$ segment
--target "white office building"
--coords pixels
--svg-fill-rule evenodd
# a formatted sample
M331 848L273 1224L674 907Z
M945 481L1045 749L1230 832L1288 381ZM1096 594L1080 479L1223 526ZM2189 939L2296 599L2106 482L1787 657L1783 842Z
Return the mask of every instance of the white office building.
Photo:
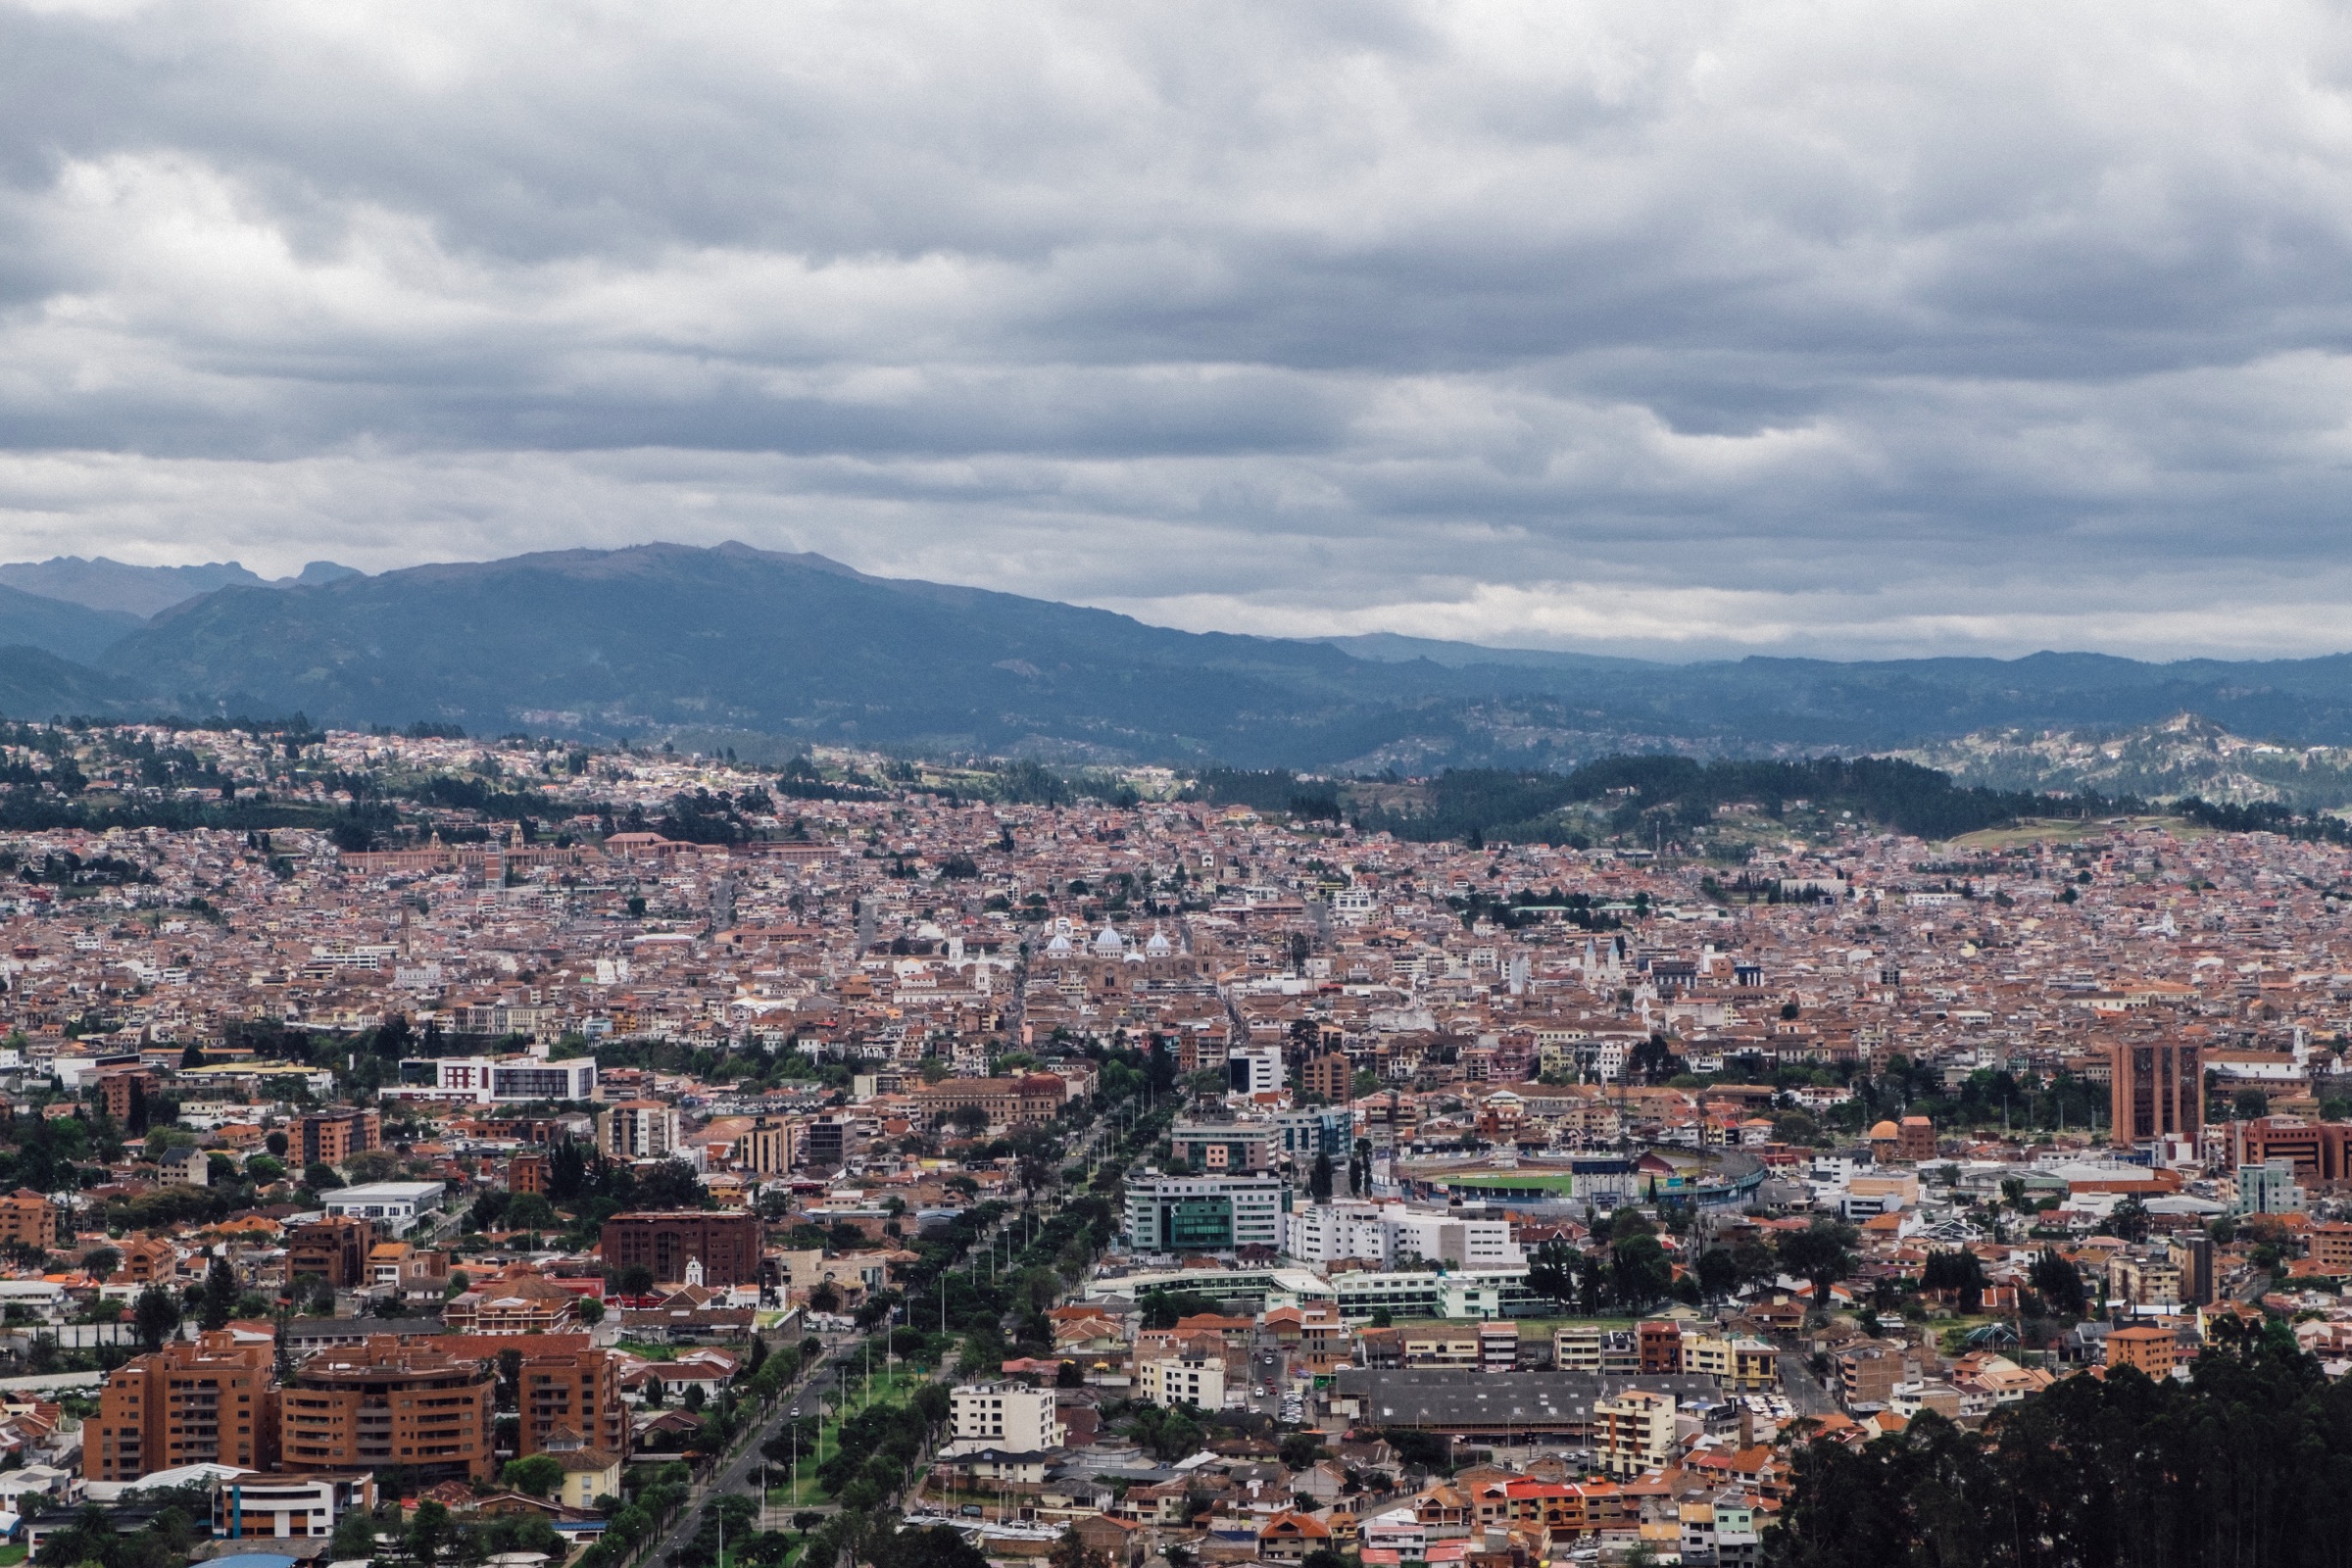
M324 1195L321 1200L327 1214L362 1218L374 1223L391 1237L405 1236L422 1215L441 1209L446 1185L439 1182L377 1182L348 1187Z
M1326 1264L1344 1258L1375 1259L1385 1268L1408 1259L1443 1262L1458 1269L1511 1269L1524 1267L1524 1254L1511 1237L1509 1222L1498 1219L1466 1219L1450 1213L1414 1210L1402 1204L1342 1201L1299 1208L1286 1216L1284 1253L1299 1261Z
M551 1061L532 1054L503 1057L432 1057L404 1059L401 1065L402 1092L413 1096L488 1104L593 1101L596 1094L596 1065L592 1056Z

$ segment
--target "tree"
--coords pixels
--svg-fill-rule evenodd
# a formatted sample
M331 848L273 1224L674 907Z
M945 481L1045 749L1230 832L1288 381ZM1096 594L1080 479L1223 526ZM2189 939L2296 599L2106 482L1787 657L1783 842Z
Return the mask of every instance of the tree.
M1327 1205L1332 1200L1334 1193L1334 1167L1329 1153L1319 1152L1315 1158L1309 1178L1309 1194L1314 1202Z
M314 1192L321 1193L340 1189L346 1185L332 1166L321 1162L315 1162L305 1166L304 1185Z
M2151 1220L2144 1203L2136 1194L2127 1196L2112 1208L2105 1229L2120 1239L2134 1243L2144 1240L2149 1231Z
M1109 1556L1101 1550L1086 1546L1075 1528L1066 1528L1048 1555L1049 1568L1111 1568Z
M431 1564L436 1560L442 1545L453 1538L455 1528L446 1507L439 1502L428 1498L421 1501L412 1517L403 1545L408 1555L420 1564Z
M638 1177L637 1203L648 1209L689 1210L710 1206L710 1195L692 1166L683 1160L672 1158L658 1163Z
M534 1232L559 1228L562 1222L547 1199L535 1193L528 1193L512 1197L502 1221L509 1230Z
M376 1555L377 1525L373 1516L364 1509L356 1506L348 1509L337 1523L331 1539L330 1556L337 1561L368 1560Z
M592 1327L602 1323L607 1314L607 1308L603 1302L593 1298L584 1298L577 1304L576 1310L582 1322Z
M2029 1280L2033 1288L2054 1311L2067 1316L2080 1316L2085 1305L2085 1289L2081 1274L2076 1265L2051 1249L2044 1249L2037 1256L2030 1271Z
M1712 1247L1701 1252L1696 1265L1697 1280L1702 1296L1708 1298L1721 1298L1734 1294L1740 1282L1740 1268L1734 1254L1728 1248Z
M82 1265L85 1272L102 1283L122 1264L121 1252L110 1247L101 1247L95 1249L84 1256Z
M1581 1254L1573 1245L1562 1239L1554 1238L1539 1244L1530 1262L1527 1283L1530 1292L1562 1302L1573 1300L1577 1289L1576 1276Z
M233 1269L225 1257L216 1257L210 1262L204 1282L200 1325L209 1332L224 1329L234 1314L240 1291Z
M976 1136L987 1129L990 1123L989 1112L978 1104L966 1104L955 1107L946 1114L943 1120L953 1127L961 1131L967 1136Z
M1655 1235L1638 1234L1611 1246L1611 1279L1618 1300L1624 1307L1639 1310L1655 1302L1668 1292L1673 1282L1672 1266Z
M1920 1284L1923 1290L1955 1293L1962 1312L1976 1312L1982 1304L1982 1294L1987 1283L1982 1261L1976 1254L1962 1249L1931 1250L1923 1268Z
M624 1297L641 1298L651 1294L657 1283L652 1268L648 1265L640 1263L625 1266L619 1270L614 1282L616 1291Z
M150 1284L134 1301L134 1319L137 1335L149 1353L159 1350L166 1340L175 1333L183 1318L178 1298L159 1285Z
M1830 1287L1849 1273L1855 1261L1851 1250L1860 1237L1856 1228L1828 1216L1817 1216L1806 1230L1784 1236L1779 1243L1779 1262L1787 1271L1813 1284L1815 1309L1827 1310Z
M502 1470L500 1482L511 1490L541 1497L552 1495L564 1477L561 1462L549 1455L542 1453L509 1462Z
M1651 1034L1635 1046L1630 1057L1630 1069L1646 1083L1655 1085L1663 1082L1677 1071L1676 1059L1666 1040L1661 1035Z
M1294 1471L1303 1471L1328 1454L1316 1432L1298 1432L1286 1435L1279 1444L1279 1455L1285 1467Z

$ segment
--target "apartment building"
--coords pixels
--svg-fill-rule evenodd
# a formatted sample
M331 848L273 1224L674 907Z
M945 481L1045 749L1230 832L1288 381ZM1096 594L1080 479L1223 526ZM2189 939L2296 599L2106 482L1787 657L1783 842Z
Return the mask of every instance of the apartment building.
M1184 1406L1214 1411L1224 1408L1227 1375L1221 1357L1178 1356L1140 1361L1136 1368L1138 1396L1151 1403L1166 1406Z
M762 1114L755 1117L752 1125L737 1136L733 1146L733 1159L736 1170L761 1178L781 1176L789 1172L794 1162L796 1126L791 1120Z
M1020 1384L998 1382L955 1388L950 1397L954 1444L963 1452L989 1446L1018 1453L1037 1453L1061 1446L1065 1430L1055 1414L1054 1396L1051 1390L1034 1390Z
M2154 1380L2169 1377L2178 1361L2179 1349L2177 1339L2171 1330L2152 1326L2136 1326L2112 1330L2105 1339L2105 1360L2109 1367L2132 1366Z
M220 1463L255 1470L272 1468L277 1458L277 1415L271 1346L237 1346L226 1331L200 1335L196 1342L172 1342L156 1352L138 1356L106 1375L97 1421L83 1439L84 1476L93 1481L130 1481L156 1471L199 1463Z
M1643 1390L1628 1390L1615 1396L1596 1399L1592 1405L1594 1453L1601 1470L1621 1478L1636 1476L1664 1465L1674 1454L1676 1402L1671 1396Z
M607 1266L616 1271L638 1263L650 1267L660 1283L683 1282L688 1261L699 1260L706 1285L758 1284L760 1279L762 1238L760 1218L751 1212L686 1211L623 1213L607 1221L601 1231L600 1248Z
M1552 1342L1554 1364L1558 1370L1600 1373L1615 1376L1635 1375L1640 1369L1639 1348L1632 1330L1606 1328L1596 1323L1573 1322L1555 1327Z
M573 1350L549 1349L526 1352L517 1376L520 1420L518 1457L560 1449L565 1433L572 1434L597 1451L625 1457L630 1449L630 1426L619 1384L618 1359L604 1349L584 1348Z
M367 1220L346 1215L330 1215L296 1227L287 1238L285 1268L288 1282L309 1275L336 1290L351 1289L369 1282L368 1259L374 1242L372 1227Z
M305 1114L298 1118L290 1142L290 1154L298 1155L301 1165L320 1164L339 1165L355 1154L382 1147L380 1115L372 1109L339 1108Z
M59 1210L39 1194L22 1188L0 1200L0 1243L30 1249L46 1250L60 1243Z
M609 1158L631 1161L663 1159L678 1152L682 1139L680 1112L674 1104L649 1100L632 1100L612 1104L596 1112L597 1146Z
M435 1479L487 1480L494 1472L494 1375L483 1361L454 1358L430 1343L412 1344L379 1335L359 1346L331 1348L304 1362L280 1396L282 1464L287 1471L336 1472L400 1466ZM254 1352L268 1359L267 1347Z

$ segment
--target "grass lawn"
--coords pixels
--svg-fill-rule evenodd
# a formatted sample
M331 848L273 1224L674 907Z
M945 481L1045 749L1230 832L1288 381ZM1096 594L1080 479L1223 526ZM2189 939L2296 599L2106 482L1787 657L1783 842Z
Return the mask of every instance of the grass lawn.
M803 1458L797 1490L786 1484L769 1487L768 1501L800 1507L829 1500L814 1477L818 1453L827 1458L838 1451L840 1427L871 1404L887 1403L902 1398L924 1381L921 1371L902 1365L888 1370L876 1369L869 1397L863 1378L854 1372L845 1372L844 1403L821 1424L817 1453ZM770 1465L769 1476L772 1481L789 1475L789 1470ZM805 1395L798 1396L805 1401L811 1396Z
M1447 1187L1467 1187L1483 1189L1541 1190L1572 1193L1577 1178L1571 1172L1524 1171L1445 1177L1441 1184Z
M2086 822L2073 819L2026 819L2011 827L1984 829L1947 841L1953 846L1962 848L2004 849L2032 843L2062 843L2100 837L2110 830L2103 818ZM2128 819L2132 828L2159 828L2181 840L2208 837L2213 830L2177 816L2135 816Z

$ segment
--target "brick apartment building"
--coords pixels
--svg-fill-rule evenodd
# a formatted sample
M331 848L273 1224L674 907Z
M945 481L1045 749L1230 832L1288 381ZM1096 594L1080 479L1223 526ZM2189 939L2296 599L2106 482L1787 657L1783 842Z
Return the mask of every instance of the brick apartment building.
M660 1283L683 1282L687 1261L699 1259L706 1285L757 1284L760 1279L762 1233L760 1217L749 1212L686 1211L626 1213L614 1216L603 1225L599 1250L609 1269L617 1270L641 1263L651 1268Z
M0 1245L15 1245L45 1250L59 1244L59 1218L57 1209L46 1199L26 1189L20 1189L0 1200Z
M84 1438L84 1475L93 1481L130 1481L156 1471L199 1463L217 1463L254 1470L272 1468L277 1458L278 1419L271 1346L236 1346L229 1332L202 1334L196 1343L172 1342L157 1352L139 1356L109 1373L102 1391L98 1420Z
M282 1465L288 1471L333 1472L399 1466L438 1479L487 1480L495 1471L495 1376L485 1361L450 1356L436 1342L410 1344L391 1337L373 1337L361 1346L325 1349L303 1364L280 1396ZM268 1365L268 1347L257 1351Z
M329 1216L297 1227L288 1238L286 1251L287 1282L306 1275L320 1279L331 1288L343 1291L370 1282L368 1261L375 1239L369 1222L349 1216Z
M99 1080L101 1102L107 1116L119 1125L127 1126L133 1118L134 1111L143 1106L146 1097L156 1086L157 1081L153 1074L135 1070L107 1072Z
M323 1163L335 1166L357 1154L382 1146L380 1118L375 1110L339 1108L300 1116L290 1152L299 1154L302 1165Z

